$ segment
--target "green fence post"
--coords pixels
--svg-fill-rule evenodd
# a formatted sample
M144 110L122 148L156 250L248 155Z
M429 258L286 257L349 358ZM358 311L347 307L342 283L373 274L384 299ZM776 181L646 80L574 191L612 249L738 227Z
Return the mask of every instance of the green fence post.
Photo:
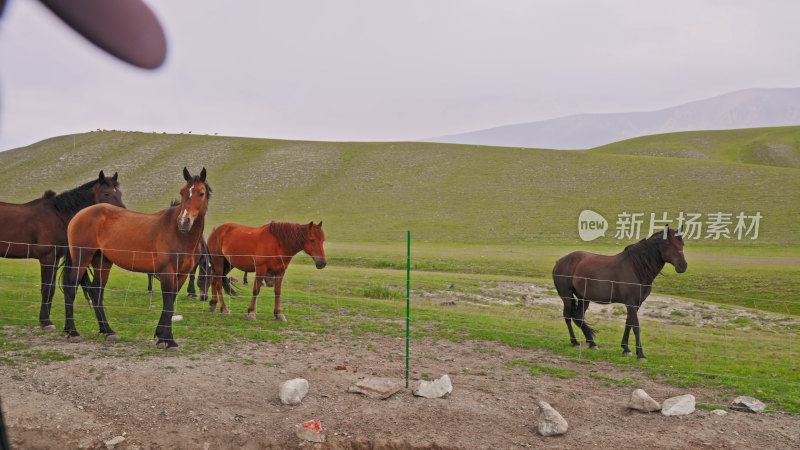
M411 234L409 229L407 236L407 281L406 316L406 382L405 384L407 389L409 386L409 379L410 357L409 351L410 335L410 266L411 268L410 259L410 244Z

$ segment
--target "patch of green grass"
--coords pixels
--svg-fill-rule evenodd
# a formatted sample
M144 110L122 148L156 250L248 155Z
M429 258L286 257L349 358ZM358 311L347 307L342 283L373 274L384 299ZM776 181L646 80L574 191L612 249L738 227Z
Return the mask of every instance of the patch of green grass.
M527 367L531 375L539 375L546 374L562 379L566 379L574 377L578 375L578 373L571 369L551 367L552 366L541 365L531 362L523 360L514 360L505 364L503 368Z
M375 285L369 285L364 288L364 297L368 298L379 299L400 299L405 298L405 293L397 289L393 289L382 285L373 284Z

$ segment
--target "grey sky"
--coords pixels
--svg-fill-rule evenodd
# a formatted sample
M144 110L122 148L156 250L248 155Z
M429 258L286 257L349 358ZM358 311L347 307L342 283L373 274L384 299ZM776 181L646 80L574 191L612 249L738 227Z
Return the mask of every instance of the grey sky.
M662 2L581 0L523 1L263 1L181 0L147 1L164 26L169 45L166 65L152 73L129 66L95 48L34 0L9 0L0 23L0 151L55 136L98 129L207 133L238 136L325 140L410 140L579 113L653 110L749 87L800 87L800 26L800 1L678 1Z

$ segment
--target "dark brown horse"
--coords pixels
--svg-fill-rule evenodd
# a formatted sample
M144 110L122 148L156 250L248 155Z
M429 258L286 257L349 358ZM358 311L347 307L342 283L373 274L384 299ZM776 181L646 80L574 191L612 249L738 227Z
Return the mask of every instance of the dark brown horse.
M685 272L687 265L683 251L684 244L680 230L665 229L626 247L621 253L613 256L599 255L582 251L573 252L561 258L556 262L553 272L555 286L564 304L564 316L573 346L580 345L574 334L571 320L583 331L590 348L597 348L594 338L595 332L585 321L585 313L591 301L607 304L612 303L621 303L627 307L627 320L622 340L623 356L632 354L628 346L629 332L633 329L636 341L637 358L641 361L646 361L641 343L638 310L651 291L653 281L667 262L671 263L679 274Z
M323 246L325 235L322 229L322 222L316 225L312 222L305 224L273 222L257 228L231 223L221 225L213 230L208 239L208 244L213 274L212 293L209 310L215 312L217 301L221 302L220 313L229 314L222 293L222 280L233 267L246 272L254 272L253 295L248 311L248 320L255 320L255 305L263 280L269 286L274 285L275 300L273 313L276 319L286 321L285 316L281 312L280 304L281 284L287 267L294 256L301 250L312 257L318 270L324 268L327 262Z
M57 195L52 191L47 191L42 197L23 204L0 203L0 256L8 258L34 258L39 260L41 275L41 303L39 321L41 329L56 329L50 319L50 313L55 287L57 267L67 253L67 225L77 212L89 206L104 202L124 208L119 188L117 172L110 178L105 177L101 170L97 179Z
M162 312L155 334L158 348L165 348L169 351L178 351L178 346L173 338L171 321L174 310L174 301L188 274L202 253L201 242L211 189L206 181L206 169L202 170L199 176L191 176L185 167L182 173L187 183L180 191L181 199L180 205L152 214L139 213L108 205L97 205L83 210L74 217L68 228L71 259L75 265L61 274L66 279L64 284L66 321L64 330L70 340L81 340L73 320L73 306L77 281L86 276L89 264L93 267L94 277L90 298L102 334L110 341L119 338L108 324L103 305L103 293L111 269L114 264L127 270L146 273L158 273L160 277L163 303Z

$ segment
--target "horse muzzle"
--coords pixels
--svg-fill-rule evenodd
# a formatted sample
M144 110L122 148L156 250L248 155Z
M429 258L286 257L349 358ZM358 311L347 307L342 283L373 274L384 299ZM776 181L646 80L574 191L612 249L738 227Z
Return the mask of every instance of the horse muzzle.
M320 260L315 259L315 265L317 269L323 269L325 266L326 268L327 263L326 259L318 259Z
M188 217L179 217L177 221L178 223L178 230L182 232L189 232L191 229L193 225L193 219Z
M679 273L683 273L687 270L688 264L689 263L684 262L680 264L679 264L676 266L675 267L676 272Z

